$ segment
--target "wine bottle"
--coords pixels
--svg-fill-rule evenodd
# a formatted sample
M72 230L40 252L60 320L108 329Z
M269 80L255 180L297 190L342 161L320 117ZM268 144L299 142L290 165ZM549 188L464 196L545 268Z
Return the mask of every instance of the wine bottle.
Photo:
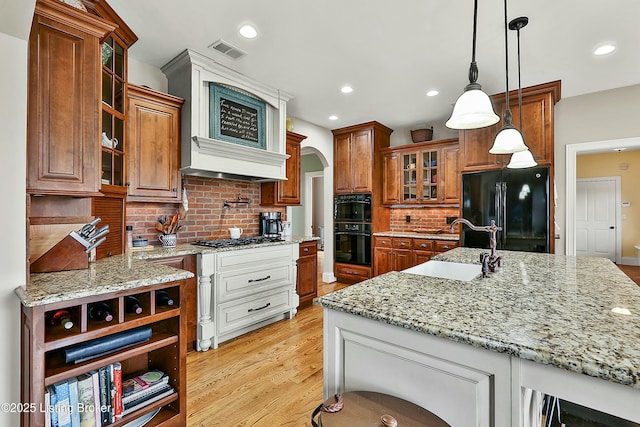
M112 315L110 306L104 302L97 302L99 303L92 304L89 309L89 317L93 320L109 322L113 321L113 315Z
M70 315L69 311L65 310L58 310L50 315L49 319L49 323L55 326L59 325L66 329L71 329L74 325Z
M161 306L172 306L174 305L174 301L165 290L159 290L157 291L156 292L156 305Z
M125 297L125 304L126 312L129 313L142 314L143 310L142 306L139 300L134 296L129 296Z

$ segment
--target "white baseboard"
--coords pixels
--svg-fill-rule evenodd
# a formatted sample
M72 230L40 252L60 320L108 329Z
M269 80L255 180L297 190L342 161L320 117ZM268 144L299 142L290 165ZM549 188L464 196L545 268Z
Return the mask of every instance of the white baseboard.
M337 281L337 279L333 273L334 272L323 272L322 278L323 282L328 283L332 283Z
M623 257L621 260L621 264L626 265L636 266L640 266L640 258L636 257Z

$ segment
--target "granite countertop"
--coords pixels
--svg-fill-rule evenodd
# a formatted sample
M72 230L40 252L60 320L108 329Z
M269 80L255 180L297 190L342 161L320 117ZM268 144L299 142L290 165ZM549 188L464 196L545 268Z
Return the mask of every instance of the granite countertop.
M426 239L441 240L445 240L456 241L460 239L458 234L443 233L417 232L407 232L388 231L384 232L374 232L372 236L391 237L419 238Z
M126 254L118 255L102 259L90 264L87 269L31 274L29 287L21 286L15 290L23 305L30 307L58 302L83 297L102 294L160 283L164 283L194 277L193 273L167 266L146 261L154 259L197 254L239 250L260 247L291 244L320 239L312 236L286 236L284 241L219 248L212 248L188 244L182 244L172 248L166 248L159 246L151 246L133 251L130 257Z
M167 248L160 246L150 246L143 248L138 248L134 250L133 255L135 259L154 259L197 254L223 252L262 247L301 243L307 241L319 240L319 237L311 236L285 236L283 241L235 246L231 246L219 248L215 248L190 244L180 244L172 248Z
M505 259L503 268L486 279L478 278L465 282L421 276L399 272L388 273L319 298L315 301L324 307L365 317L401 327L576 372L630 386L640 389L640 288L608 259L521 252L497 251ZM452 262L479 263L480 249L457 248L438 255L434 259ZM628 310L630 314L619 314L618 311Z
M15 290L23 305L30 307L123 290L132 289L143 286L186 279L195 276L191 272L178 269L172 267L135 259L126 255L116 255L92 263L85 269L45 273L34 273L30 275L31 282L29 287L21 286Z

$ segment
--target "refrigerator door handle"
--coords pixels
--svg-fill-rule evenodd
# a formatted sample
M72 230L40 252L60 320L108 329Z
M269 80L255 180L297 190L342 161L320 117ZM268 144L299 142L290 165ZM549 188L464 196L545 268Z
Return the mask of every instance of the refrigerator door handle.
M500 226L502 227L501 238L502 244L502 248L504 248L506 244L506 238L507 230L506 226L507 220L507 182L502 182L501 200L502 208L502 220Z
M497 223L499 227L501 223L501 216L502 212L501 208L502 192L501 182L496 182L495 187L494 210L496 218L496 225Z

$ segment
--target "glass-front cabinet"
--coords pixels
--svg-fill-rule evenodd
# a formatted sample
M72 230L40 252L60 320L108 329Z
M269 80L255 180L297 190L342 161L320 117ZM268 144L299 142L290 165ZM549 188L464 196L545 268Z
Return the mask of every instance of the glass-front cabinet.
M386 148L382 150L384 161L384 197L383 204L387 205L410 204L439 204L454 205L459 204L459 186L460 177L458 163L458 147L457 138L438 141Z
M105 39L102 45L102 120L101 149L102 171L101 180L102 188L106 185L125 186L125 177L124 160L127 144L125 131L126 69L126 47L113 35Z
M401 201L406 202L438 200L438 149L426 151L410 152L402 154L401 159L403 167L402 197Z

